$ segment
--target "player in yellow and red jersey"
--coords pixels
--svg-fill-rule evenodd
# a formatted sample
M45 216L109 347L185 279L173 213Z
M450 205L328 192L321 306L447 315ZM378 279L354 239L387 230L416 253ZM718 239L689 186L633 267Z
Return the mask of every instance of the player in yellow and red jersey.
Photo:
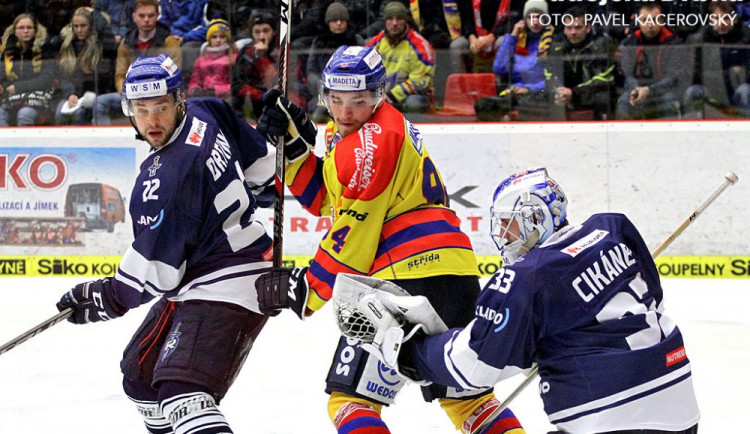
M287 163L285 181L298 201L314 215L332 217L332 226L321 242L310 267L276 269L260 277L257 285L261 310L272 314L282 308L291 308L301 319L319 309L331 298L333 286L338 273L355 273L393 281L413 295L425 295L448 328L465 325L474 317L473 304L480 289L476 259L469 238L460 228L460 220L449 206L447 194L439 173L425 147L418 129L390 104L384 102L385 72L380 55L373 48L341 46L332 56L323 72L320 97L334 119L326 128L326 154L321 158L310 152L314 145L316 130L303 111L273 91L265 96L266 104L257 129L272 139L284 134ZM327 380L326 392L330 394L328 409L338 433L377 434L390 432L380 417L381 406L391 404L405 381L358 346L359 342L341 338ZM467 391L439 386L425 386L422 391L426 400L438 399L457 429L473 434L476 428L499 403L489 389ZM522 427L510 410L506 410L483 434L524 433Z

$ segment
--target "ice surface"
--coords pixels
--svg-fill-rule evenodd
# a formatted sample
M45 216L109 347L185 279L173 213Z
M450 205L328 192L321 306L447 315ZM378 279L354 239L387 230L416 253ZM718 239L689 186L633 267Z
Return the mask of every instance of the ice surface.
M122 350L148 309L141 307L114 321L83 326L59 324L0 357L0 433L39 434L117 434L146 433L134 407L121 391L119 366ZM329 306L302 323L290 311L272 319L252 350L240 376L220 407L236 433L290 434L334 432L327 416L324 380L337 338L337 332ZM692 362L695 386L702 414L700 433L739 432L747 428L747 409L750 404L750 378L747 367L750 357L750 318L747 314L750 298L748 280L708 280L664 280L667 312L684 332L688 355ZM57 313L54 305L64 291L82 279L58 278L3 278L0 283L0 345ZM411 384L399 396L395 405L384 410L384 419L394 433L457 434L437 404L423 402L418 388ZM510 405L530 434L545 433L551 429L536 391L536 380ZM523 378L516 377L497 386L497 396L504 399Z

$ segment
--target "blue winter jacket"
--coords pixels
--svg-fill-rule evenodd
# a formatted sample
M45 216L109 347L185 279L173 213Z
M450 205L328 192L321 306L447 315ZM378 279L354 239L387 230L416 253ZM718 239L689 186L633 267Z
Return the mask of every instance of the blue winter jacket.
M493 65L493 72L498 75L510 76L510 83L514 86L528 88L532 93L537 92L541 92L545 87L545 82L544 67L537 57L541 34L527 32L527 41L526 48L529 52L528 56L515 53L515 48L518 38L509 33L505 35L497 52Z
M206 6L209 0L160 0L160 5L161 13L158 21L169 26L173 35L182 37L184 42L191 41L205 41L207 31L206 10Z

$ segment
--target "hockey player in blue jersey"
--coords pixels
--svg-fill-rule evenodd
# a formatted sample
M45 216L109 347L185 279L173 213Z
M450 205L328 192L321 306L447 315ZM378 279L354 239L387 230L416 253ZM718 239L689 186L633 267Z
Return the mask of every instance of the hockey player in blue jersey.
M505 266L489 280L477 300L473 319L468 325L433 336L420 335L403 343L396 359L393 354L378 354L384 360L397 360L401 373L440 384L466 388L485 387L538 365L541 378L539 389L549 421L564 433L675 433L692 434L697 432L699 413L692 384L691 368L680 331L671 319L663 314L663 295L657 270L645 243L634 226L624 215L612 213L595 214L580 225L568 225L566 214L568 201L557 183L550 178L544 168L513 174L501 183L495 193L491 213L491 234L499 249ZM381 352L376 346L366 345L369 352Z
M129 210L135 239L124 255L115 276L80 284L64 294L56 307L75 309L69 321L80 324L114 319L153 299L158 298L125 350L121 364L125 394L135 403L150 433L232 433L229 425L217 406L237 375L253 343L268 319L258 308L254 282L260 273L270 270L271 239L254 216L255 207L272 205L275 150L222 100L211 98L184 99L182 73L167 55L137 58L130 66L123 85L123 111L130 117L139 137L149 143L152 150L143 163L132 192Z

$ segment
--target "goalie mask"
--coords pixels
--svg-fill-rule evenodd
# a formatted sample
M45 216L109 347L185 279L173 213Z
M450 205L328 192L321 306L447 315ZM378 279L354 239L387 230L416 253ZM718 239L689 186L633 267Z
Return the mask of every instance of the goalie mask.
M385 78L386 72L380 54L372 47L350 46L343 45L335 51L322 71L319 98L330 112L331 99L330 92L367 92L368 99L367 104L374 106L373 111L385 100Z
M546 169L541 168L514 174L500 183L494 194L491 210L490 234L499 250L505 265L511 265L530 250L546 241L553 233L565 225L567 213L567 199L557 183L548 177Z

